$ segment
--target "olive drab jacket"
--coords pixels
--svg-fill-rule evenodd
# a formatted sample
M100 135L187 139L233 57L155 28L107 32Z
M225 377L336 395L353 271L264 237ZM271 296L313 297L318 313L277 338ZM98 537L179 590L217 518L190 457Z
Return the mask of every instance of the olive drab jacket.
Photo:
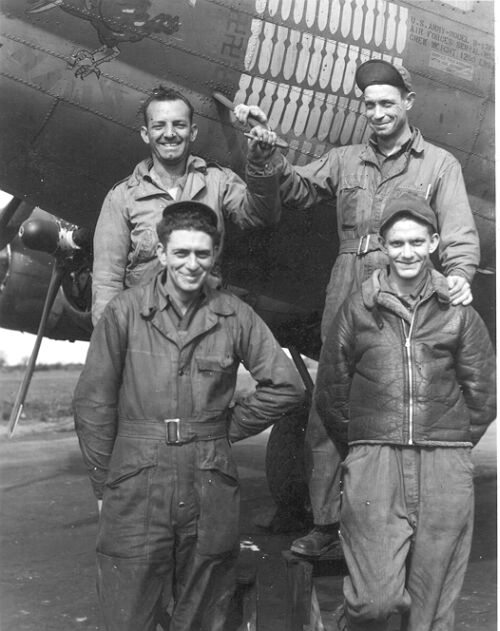
M377 270L370 279L364 282L361 289L346 300L334 321L323 345L316 381L316 402L319 414L329 434L340 443L376 443L423 446L464 446L477 443L496 414L495 356L486 327L480 317L471 306L451 306L446 279L433 269L422 296L412 311L406 309L396 295L384 289L385 270Z
M96 226L94 241L92 320L95 325L108 301L125 288L148 282L159 270L156 254L157 239L156 224L161 218L164 208L175 201L194 200L207 204L218 214L220 231L224 236L224 219L228 219L241 228L260 227L277 223L280 216L280 206L278 190L278 180L276 175L250 176L251 192L247 189L246 184L232 171L215 163L208 163L200 157L191 155L188 159L185 179L179 199L174 200L169 193L154 176L152 159L148 158L139 163L129 177L115 185L106 196Z
M303 401L303 388L300 378L291 361L285 354L266 325L249 306L228 292L205 286L205 297L184 333L180 335L160 301L157 285L161 280L161 274L147 285L133 288L116 296L106 308L93 333L86 363L77 386L74 399L75 423L82 450L96 496L101 498L115 443L120 436L157 437L165 434L165 419L179 419L179 432L185 437L206 441L224 436L234 442L262 431ZM238 366L243 363L257 383L254 392L230 406L235 390Z
M293 167L281 154L275 153L265 172L276 170L280 178L280 197L283 205L298 208L308 208L323 200L336 200L337 229L340 240L339 254L335 262L328 287L322 327L323 338L335 314L347 296L357 289L375 270L385 266L387 261L378 241L378 229L384 205L390 194L396 188L414 191L427 199L436 214L440 236L439 256L445 275L461 275L471 282L479 262L479 239L470 207L459 162L448 152L425 141L418 129L413 129L409 148L393 159L389 173L382 175L375 149L375 138L363 144L334 148L315 161L300 167Z

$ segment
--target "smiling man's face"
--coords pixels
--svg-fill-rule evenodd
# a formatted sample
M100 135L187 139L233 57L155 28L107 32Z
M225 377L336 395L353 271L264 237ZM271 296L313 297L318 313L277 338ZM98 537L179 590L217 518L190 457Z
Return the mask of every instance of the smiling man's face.
M180 303L189 302L198 294L211 271L214 264L216 253L211 235L199 230L174 229L168 239L166 246L159 244L158 249L158 257L161 264L167 269L167 288Z
M364 98L365 114L368 120L370 127L376 136L384 140L397 139L409 130L408 113L413 104L414 98L414 93L404 93L398 88L391 85L380 85L376 84L367 86L364 92Z
M429 226L409 218L402 218L396 220L387 230L381 241L384 250L388 257L391 276L401 290L407 291L418 287L425 274L430 262L430 256L437 248L439 241L438 233L433 233Z
M141 127L141 135L144 142L150 146L153 159L165 167L185 164L190 151L190 145L195 140L197 133L197 126L192 122L188 106L182 100L170 100L168 101L152 101L147 108L147 126Z

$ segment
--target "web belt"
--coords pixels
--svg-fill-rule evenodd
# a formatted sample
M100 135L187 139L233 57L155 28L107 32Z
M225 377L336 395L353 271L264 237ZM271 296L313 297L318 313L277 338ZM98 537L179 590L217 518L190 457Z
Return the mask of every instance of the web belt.
M369 252L381 250L381 248L378 237L378 234L374 233L370 233L364 235L359 238L342 240L340 242L339 254L346 253L354 253L358 256L363 256Z
M166 444L177 445L197 441L205 441L227 437L228 431L226 419L219 419L215 421L205 421L193 422L182 419L174 418L161 421L153 420L119 420L118 436L136 438L158 440L165 440Z

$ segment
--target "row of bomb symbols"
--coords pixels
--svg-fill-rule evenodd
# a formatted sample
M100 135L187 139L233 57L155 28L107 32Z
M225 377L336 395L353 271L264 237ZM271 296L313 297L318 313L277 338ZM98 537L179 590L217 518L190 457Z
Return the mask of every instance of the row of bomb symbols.
M264 20L278 25L283 22L287 22L289 27L300 26L300 30L307 29L321 33L326 37L333 35L338 39L347 39L359 44L378 48L382 47L397 54L401 54L406 44L408 15L408 8L383 0L256 0L256 12Z

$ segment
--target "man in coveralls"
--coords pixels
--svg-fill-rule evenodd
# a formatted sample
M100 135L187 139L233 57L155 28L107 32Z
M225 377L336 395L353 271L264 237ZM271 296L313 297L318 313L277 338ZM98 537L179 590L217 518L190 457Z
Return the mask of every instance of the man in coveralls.
M169 603L170 631L222 631L235 580L235 564L239 547L239 487L237 470L231 452L231 443L261 432L303 401L303 386L295 369L263 321L241 300L207 282L216 258L220 237L217 214L202 203L187 201L168 205L157 227L159 240L157 255L163 269L150 283L121 293L108 304L93 333L86 363L74 394L75 425L95 495L102 504L97 540L98 593L107 631L154 631L160 614ZM240 361L257 381L255 392L231 405Z
M479 240L467 196L460 165L450 153L425 141L420 131L409 124L408 115L415 101L410 74L406 69L383 60L373 59L359 65L356 74L356 84L363 93L365 113L373 133L367 143L333 148L319 159L300 167L293 167L274 146L275 133L263 127L256 127L252 130L255 140L249 141L248 163L251 173L279 174L282 205L303 209L311 207L323 200L335 199L340 246L327 289L321 331L323 340L340 306L376 269L382 268L388 263L377 236L381 216L388 196L396 187L412 191L428 201L436 216L440 236L439 257L450 291L452 305L469 304L472 300L470 286L479 262ZM308 464L309 492L315 527L309 534L293 542L291 549L298 554L319 556L338 543L338 527L340 503L340 464L343 455L326 433L313 403L309 418L306 435L306 460ZM234 109L239 122L246 122L248 114L266 124L266 116L259 107L240 104Z
M252 184L252 193L248 190L244 181L230 169L192 154L191 149L199 131L193 119L194 110L192 105L182 93L159 86L152 93L143 105L144 123L141 129L141 138L151 151L151 156L138 163L131 175L114 185L105 198L95 229L94 244L92 319L95 326L109 300L125 288L148 282L157 273L159 266L156 255L157 238L156 227L165 206L178 201L195 199L208 205L217 213L219 230L224 235L224 220L228 219L243 229L273 225L279 220L280 210L277 175L247 174Z

